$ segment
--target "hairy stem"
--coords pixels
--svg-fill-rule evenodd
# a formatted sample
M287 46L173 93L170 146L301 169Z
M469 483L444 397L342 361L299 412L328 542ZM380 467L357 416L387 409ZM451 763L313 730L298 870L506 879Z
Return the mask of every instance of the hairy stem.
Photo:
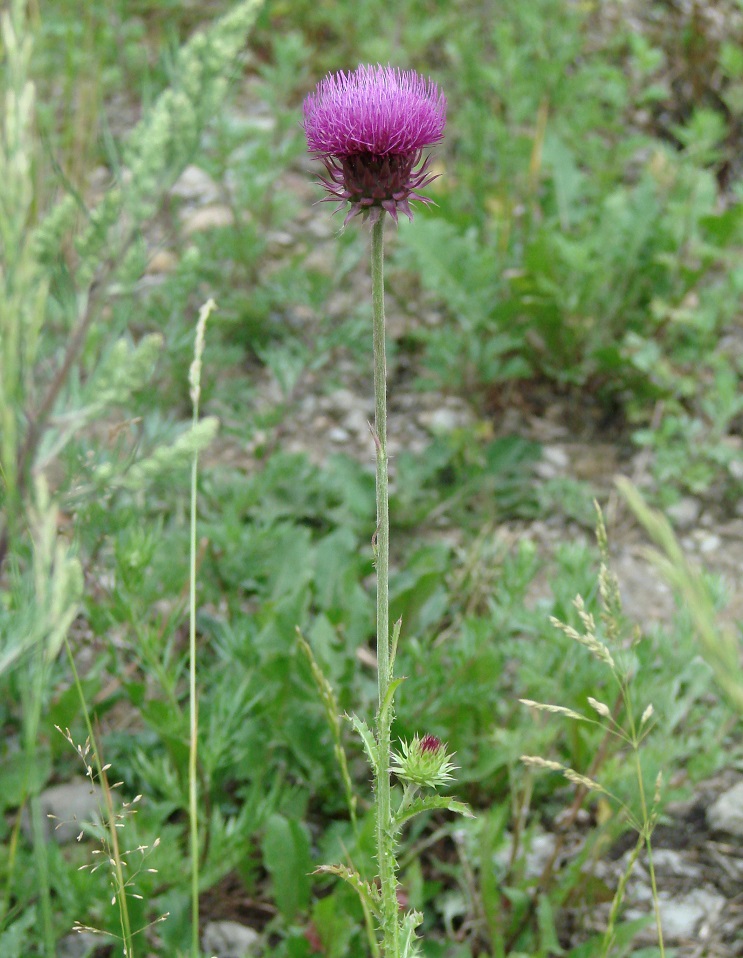
M389 603L388 592L389 546L386 367L384 297L383 247L384 215L372 227L371 254L375 413L377 526L376 533L377 611L376 633L379 707L377 732L378 752L376 791L377 829L377 851L382 897L384 949L384 958L398 958L398 909L393 842L391 831L390 754L390 730L393 709L384 707L391 678L389 636Z

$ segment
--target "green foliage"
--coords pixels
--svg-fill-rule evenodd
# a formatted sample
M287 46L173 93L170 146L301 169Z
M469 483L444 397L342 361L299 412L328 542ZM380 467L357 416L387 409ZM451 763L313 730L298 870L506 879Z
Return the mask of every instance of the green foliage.
M391 395L412 368L421 387L466 397L478 421L394 457L392 616L402 616L394 741L436 734L456 756L458 791L477 817L450 822L453 799L392 795L400 812L401 901L424 916L424 956L601 955L601 937L568 947L563 917L614 893L586 870L625 827L598 797L580 855L539 883L528 867L543 825L571 806L564 775L534 775L519 764L521 754L543 756L583 775L601 753L601 784L637 815L637 777L619 751L602 752L605 733L590 700L614 706L606 666L549 623L550 615L586 634L572 599L580 592L604 642L592 549L565 541L549 553L528 522L589 524L586 488L572 478L541 482L532 470L541 450L523 437L502 435L499 409L540 396L568 395L579 409L598 406L622 438L647 452L653 479L648 495L667 504L683 489L726 506L739 498L741 406L738 333L741 293L740 105L743 74L733 0L718 0L730 26L726 37L651 3L636 24L602 26L599 8L556 0L496 5L404 0L384 19L377 4L251 3L209 5L210 26L198 5L119 0L84 6L67 0L13 1L3 15L0 147L0 714L0 955L52 956L76 920L119 934L106 870L90 873L93 828L75 846L42 845L37 793L78 770L54 723L85 743L84 708L60 648L68 634L102 753L125 800L144 795L126 829L126 848L159 842L130 902L133 928L171 914L134 941L144 953L175 956L189 948L187 655L184 628L188 577L187 464L199 450L198 611L199 774L202 909L207 919L248 903L266 955L308 958L320 948L331 958L372 953L367 921L379 905L367 759L374 761L373 587L374 479L368 463L343 453L317 461L283 446L309 383L368 382L369 310L348 299L363 269L365 233L351 227L328 243L312 208L299 115L302 96L325 70L387 61L435 75L450 100L447 139L437 154L436 210L419 212L390 242L389 284L406 332L391 343ZM666 550L665 571L691 601L691 610L621 653L636 702L653 702L655 727L643 744L642 780L652 794L654 768L702 777L730 761L734 711L715 697L713 679L738 702L737 636L719 626L711 590L684 564L662 524L635 504ZM208 173L229 216L215 229L183 235L190 204L169 190L188 164ZM198 303L216 298L203 381L204 421L191 429L187 375ZM590 722L530 715L518 698L560 705ZM617 923L612 955L631 954L641 922ZM162 245L174 259L169 273L147 274L149 257ZM257 16L255 41L244 54L245 34ZM317 860L341 863L315 874Z
M654 562L660 567L666 578L682 596L688 607L698 633L702 652L723 692L737 711L743 714L743 672L741 668L739 644L732 630L718 622L713 597L707 583L691 566L683 554L667 519L659 513L650 510L638 491L624 478L618 482L620 491L634 513L651 536L660 551L651 553Z
M311 863L308 839L299 823L274 813L268 820L262 844L264 862L273 882L274 896L279 909L287 920L291 922L300 911L304 911L309 904Z
M663 483L707 491L721 465L733 487L739 483L728 464L737 429L735 413L722 402L720 377L739 382L740 358L720 343L733 324L741 286L729 251L741 237L741 203L733 194L721 206L715 174L728 128L723 111L700 109L674 128L678 151L626 121L634 81L613 62L623 43L634 47L635 68L653 77L663 64L662 50L622 30L595 43L589 15L556 0L533 4L505 7L488 17L474 15L461 30L468 42L446 47L454 71L447 91L455 121L441 183L438 212L401 231L400 265L417 273L428 299L444 310L442 322L422 327L413 335L423 348L424 382L487 399L492 389L512 379L546 378L563 388L591 390L608 410L618 406L639 426L637 441L656 450L658 477ZM688 477L671 465L687 456L696 461ZM666 417L652 418L657 403L662 403Z

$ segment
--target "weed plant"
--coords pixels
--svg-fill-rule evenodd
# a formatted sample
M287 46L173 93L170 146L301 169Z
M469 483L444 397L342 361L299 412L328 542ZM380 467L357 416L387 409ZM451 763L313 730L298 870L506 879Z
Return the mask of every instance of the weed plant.
M634 867L642 852L647 857L660 956L665 954L658 887L653 863L651 839L658 818L661 795L662 772L658 769L651 802L645 780L647 772L642 763L640 751L644 741L652 730L654 707L649 702L639 715L633 701L632 688L635 666L630 649L642 640L638 630L629 647L622 640L623 622L621 598L617 579L609 570L609 549L603 517L598 507L597 537L602 561L598 579L603 637L599 637L596 621L579 594L573 603L581 624L579 630L554 618L552 624L588 651L598 662L609 670L616 687L616 700L610 705L589 695L586 701L593 714L586 714L562 705L541 703L526 699L520 701L533 710L563 717L569 721L597 725L602 734L602 741L586 773L541 756L522 755L520 760L528 766L558 772L579 789L572 808L578 810L585 795L604 796L616 805L637 835L637 842L615 891L600 951L601 958L610 954L616 942L616 928L626 889ZM616 748L621 759L627 751L636 779L635 808L600 783L601 770Z
M257 11L255 3L242 4L205 34L196 36L180 53L180 86L164 93L130 139L122 158L128 173L94 208L86 209L77 190L61 175L66 194L42 213L36 206L34 163L44 158L33 137L35 89L31 74L33 35L25 3L15 0L2 15L4 69L3 123L0 161L8 202L2 208L3 308L0 323L3 350L0 401L2 419L0 563L8 589L4 604L3 657L6 667L18 658L23 754L20 806L30 803L42 954L56 955L52 894L56 891L41 817L39 793L45 781L34 773L43 741L42 720L51 700L57 655L80 605L82 580L80 565L59 529L59 501L80 494L81 472L68 472L50 496L48 474L75 435L103 419L110 409L123 406L148 377L163 339L153 332L133 342L129 331L109 322L105 299L130 290L142 268L141 230L153 216L167 185L175 180L197 144L204 123L226 91L228 72ZM215 434L215 419L201 421L169 445L161 444L132 466L104 457L85 469L88 491L141 493L158 475L167 474ZM16 895L13 857L5 878L4 920L12 922L5 938L20 953L24 939L12 930L26 928L25 910L34 906ZM118 902L125 955L134 955L122 856L119 852L111 813L110 857L118 872L113 901Z

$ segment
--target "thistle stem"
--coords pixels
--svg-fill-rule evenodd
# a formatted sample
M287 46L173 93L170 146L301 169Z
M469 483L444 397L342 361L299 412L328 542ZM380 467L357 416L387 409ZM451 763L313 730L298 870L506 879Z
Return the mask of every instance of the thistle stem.
M384 707L391 679L389 633L389 598L388 594L389 542L386 369L383 251L384 213L372 227L371 255L375 414L377 528L376 533L377 607L376 633L379 709L377 720L378 761L376 770L377 852L382 895L384 958L398 958L398 909L393 842L391 833L390 732L392 709Z

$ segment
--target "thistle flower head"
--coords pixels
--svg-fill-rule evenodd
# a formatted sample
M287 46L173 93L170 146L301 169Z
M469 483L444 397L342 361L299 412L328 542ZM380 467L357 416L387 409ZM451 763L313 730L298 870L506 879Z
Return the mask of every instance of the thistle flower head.
M422 150L442 140L446 119L446 99L435 84L414 72L391 67L361 65L353 72L328 74L305 99L303 123L309 151L324 162L328 175L320 179L329 195L326 199L339 201L339 210L347 202L351 204L345 223L358 212L374 224L387 210L396 222L400 211L412 219L411 198L428 204L432 201L417 192L436 178L429 171L430 157L423 160Z
M401 740L401 751L392 753L391 770L402 780L418 786L435 788L452 780L452 773L456 767L449 761L452 757L446 750L446 745L433 735L427 734L421 740L416 734L410 743Z

